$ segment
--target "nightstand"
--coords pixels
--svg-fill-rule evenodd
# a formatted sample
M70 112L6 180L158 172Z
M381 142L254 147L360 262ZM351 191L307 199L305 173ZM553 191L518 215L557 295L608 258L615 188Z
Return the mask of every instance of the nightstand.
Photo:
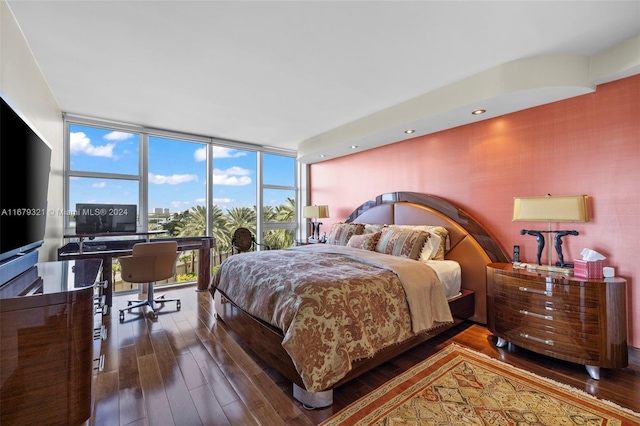
M621 278L590 279L517 268L505 263L492 263L487 266L487 328L498 338L497 346L502 347L509 342L526 349L562 360L583 364L592 378L598 380L600 376L600 368L621 368L628 365L626 318L626 281Z

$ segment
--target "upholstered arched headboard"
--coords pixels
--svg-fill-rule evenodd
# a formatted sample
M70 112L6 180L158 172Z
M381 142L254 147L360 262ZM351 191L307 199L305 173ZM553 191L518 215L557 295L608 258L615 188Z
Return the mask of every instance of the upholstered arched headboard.
M441 198L430 195L411 192L394 192L381 195L359 207L352 213L346 221L356 223L408 225L421 225L442 226L449 231L450 246L445 255L445 259L457 261L461 267L462 288L475 291L475 315L469 319L486 325L486 264L494 262L509 262L508 257L501 247L481 225L468 214L453 204Z

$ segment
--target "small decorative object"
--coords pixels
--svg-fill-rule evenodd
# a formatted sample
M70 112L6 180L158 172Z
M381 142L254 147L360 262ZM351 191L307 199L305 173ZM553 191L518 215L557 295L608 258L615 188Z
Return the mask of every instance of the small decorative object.
M575 259L574 262L575 266L574 275L576 276L588 278L603 278L604 269L603 262L606 258L606 257L592 249L585 248L581 251L582 259Z
M327 205L315 205L313 206L305 206L303 212L303 217L311 219L310 223L311 229L310 239L317 241L320 239L320 225L322 225L322 222L316 221L313 219L329 218L329 210Z
M589 221L587 205L587 195L564 196L553 196L549 194L545 196L525 197L514 197L514 206L513 221L533 222L537 221L548 222L548 230L528 230L524 229L520 231L521 235L535 235L538 246L537 253L537 262L540 269L562 272L567 268L572 268L573 264L565 263L562 251L562 237L569 235L579 235L578 231L572 230L551 230L551 222L585 222ZM555 233L554 240L554 246L558 256L558 262L554 265L552 259L552 252L549 246L547 250L548 256L548 266L542 266L541 258L545 243L544 233L550 234Z
M537 264L541 266L541 257L545 244L545 238L541 231L529 230L522 229L520 232L522 236L526 234L536 236L537 246Z

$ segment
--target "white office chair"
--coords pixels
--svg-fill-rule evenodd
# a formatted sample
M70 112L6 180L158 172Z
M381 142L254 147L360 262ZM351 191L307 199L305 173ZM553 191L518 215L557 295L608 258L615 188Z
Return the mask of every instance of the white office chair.
M158 311L157 304L163 304L167 302L176 302L178 311L181 306L180 299L165 299L163 295L155 300L153 288L155 282L173 277L176 272L176 266L178 255L176 241L162 241L156 242L137 243L133 246L132 255L118 258L121 265L121 276L124 281L132 283L148 283L147 300L129 300L127 308L120 309L119 320L124 322L124 312L140 307L149 306L152 310L153 316L157 319Z

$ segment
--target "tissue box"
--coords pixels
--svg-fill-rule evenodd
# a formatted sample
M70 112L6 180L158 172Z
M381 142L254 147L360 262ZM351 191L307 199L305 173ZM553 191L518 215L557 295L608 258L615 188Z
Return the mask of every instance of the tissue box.
M578 277L593 278L603 278L603 261L601 260L592 261L578 260L574 260L574 276Z

